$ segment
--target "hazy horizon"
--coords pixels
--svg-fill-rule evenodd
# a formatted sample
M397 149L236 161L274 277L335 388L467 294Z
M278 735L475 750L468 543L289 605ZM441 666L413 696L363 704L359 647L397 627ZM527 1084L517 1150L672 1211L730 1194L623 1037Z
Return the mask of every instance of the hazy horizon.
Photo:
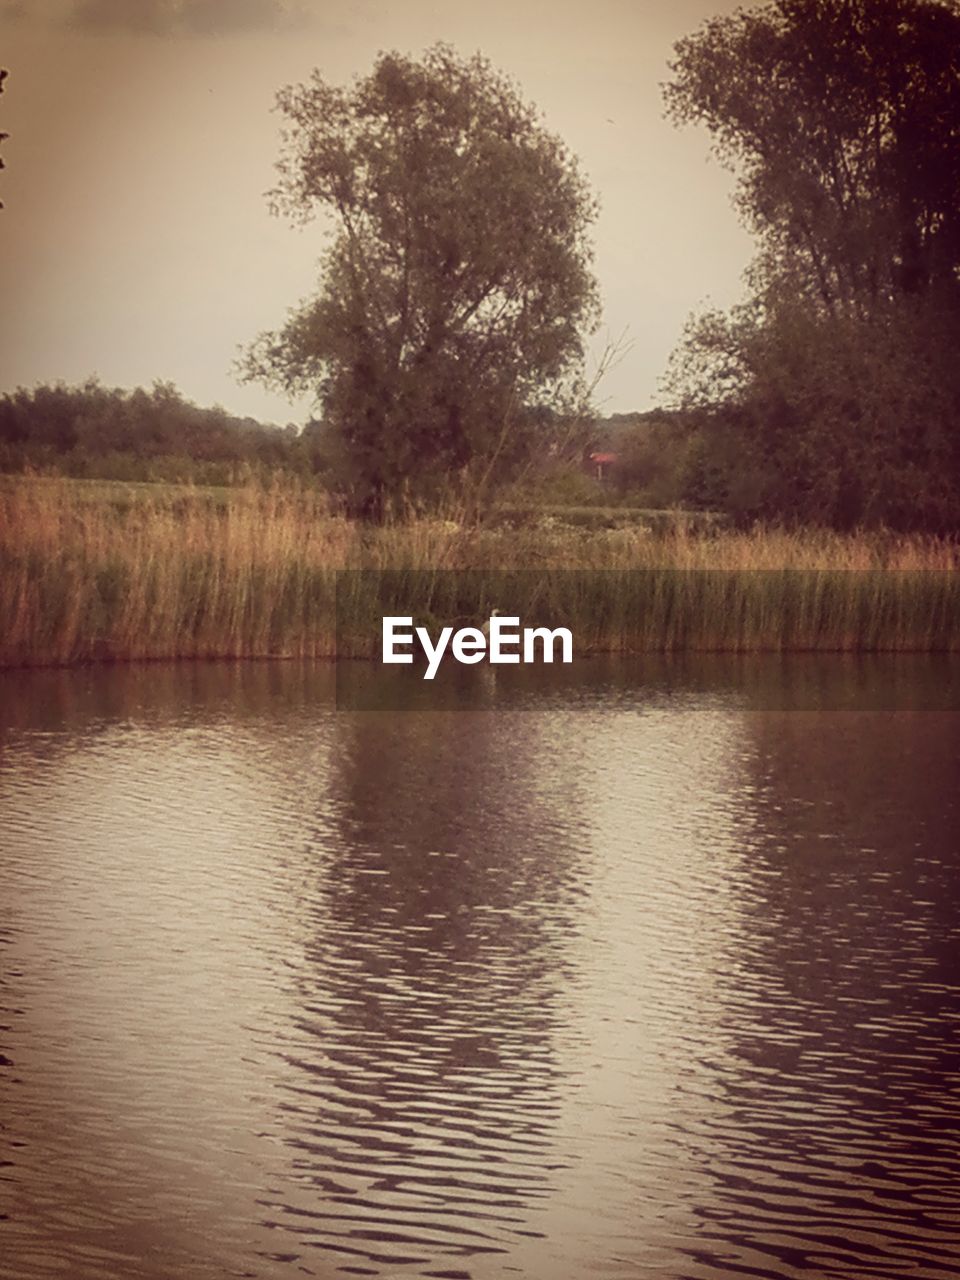
M466 54L479 49L512 78L577 156L602 205L594 236L604 319L592 345L594 364L605 343L625 331L633 346L597 393L607 413L649 409L687 315L707 304L726 307L742 295L742 274L753 249L730 204L731 178L711 159L705 130L677 130L663 118L660 89L674 42L714 14L735 8L725 0L685 0L671 5L603 2L586 17L580 5L451 4L443 9L418 0L398 12L375 3L281 3L277 0L48 0L37 4L0 4L0 64L10 71L0 106L6 167L0 178L0 286L7 301L0 324L0 390L96 375L109 385L130 387L167 379L196 402L275 422L305 421L310 407L236 381L233 365L241 345L282 322L287 310L314 290L323 238L321 222L298 231L268 214L265 198L279 150L279 117L271 110L278 87L307 78L314 67L338 84L369 71L378 50L394 48L416 55L442 39Z

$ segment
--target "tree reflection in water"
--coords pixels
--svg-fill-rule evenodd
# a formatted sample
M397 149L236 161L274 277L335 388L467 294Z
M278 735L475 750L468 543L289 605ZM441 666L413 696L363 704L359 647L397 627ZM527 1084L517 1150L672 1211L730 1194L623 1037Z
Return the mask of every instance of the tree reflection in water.
M296 979L303 1010L286 1057L300 1070L284 1094L285 1127L296 1150L297 1201L269 1205L275 1222L309 1243L356 1262L360 1271L505 1252L518 1237L538 1236L536 1207L549 1193L558 1155L550 1148L559 1072L552 1043L558 989L571 978L564 948L577 891L577 779L551 772L539 748L537 719L527 714L362 715L345 720L309 853L316 877L304 888L311 933Z

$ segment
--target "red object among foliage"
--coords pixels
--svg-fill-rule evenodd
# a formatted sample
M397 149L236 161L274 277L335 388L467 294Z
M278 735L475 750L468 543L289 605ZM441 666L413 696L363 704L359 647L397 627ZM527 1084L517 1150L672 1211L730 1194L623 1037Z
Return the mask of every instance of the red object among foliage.
M594 469L597 480L602 482L607 479L607 469L615 465L618 461L618 455L614 452L594 452L589 455L589 462Z

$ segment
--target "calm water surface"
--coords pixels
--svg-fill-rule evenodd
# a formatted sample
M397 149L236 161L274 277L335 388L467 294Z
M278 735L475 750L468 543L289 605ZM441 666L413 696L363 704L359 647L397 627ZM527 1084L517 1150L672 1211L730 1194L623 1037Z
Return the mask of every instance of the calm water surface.
M575 688L460 713L335 711L332 669L273 665L185 666L4 674L0 696L0 1275L17 1280L341 1276L501 1278L952 1277L960 1268L960 714L924 710L758 710L737 697L738 669L710 668L671 686L607 663ZM834 660L815 679L841 691L857 671ZM920 659L896 670L897 681L930 678Z

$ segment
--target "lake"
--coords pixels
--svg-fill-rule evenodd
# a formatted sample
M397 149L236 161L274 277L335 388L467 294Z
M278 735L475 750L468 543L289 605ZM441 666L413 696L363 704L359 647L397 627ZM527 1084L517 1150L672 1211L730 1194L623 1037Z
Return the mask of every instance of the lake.
M957 684L955 661L825 658L594 662L493 687L478 669L469 699L447 688L448 709L345 710L371 670L280 663L151 665L0 674L0 1275L14 1280L337 1276L693 1280L724 1277L956 1277L960 1214L960 713L936 694Z

